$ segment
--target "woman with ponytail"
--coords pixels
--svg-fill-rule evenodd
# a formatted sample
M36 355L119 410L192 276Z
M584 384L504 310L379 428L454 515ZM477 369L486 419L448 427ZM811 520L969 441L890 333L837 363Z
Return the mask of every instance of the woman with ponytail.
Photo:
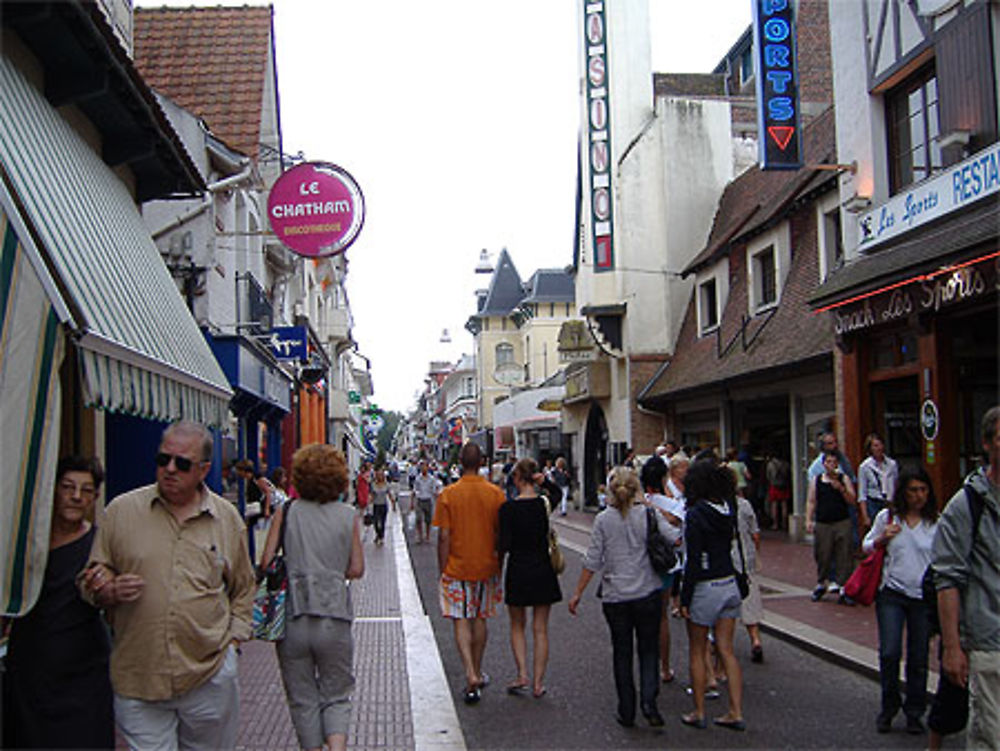
M594 519L590 543L576 589L568 604L571 614L576 615L583 592L595 574L599 572L602 607L611 635L615 684L618 698L616 720L621 726L630 727L635 723L636 696L633 674L633 643L638 653L640 676L640 710L651 726L663 726L663 719L657 708L659 685L659 631L662 581L652 567L646 548L648 524L655 524L668 541L676 542L681 531L668 523L660 513L648 512L636 472L620 466L611 472L608 489L608 507Z

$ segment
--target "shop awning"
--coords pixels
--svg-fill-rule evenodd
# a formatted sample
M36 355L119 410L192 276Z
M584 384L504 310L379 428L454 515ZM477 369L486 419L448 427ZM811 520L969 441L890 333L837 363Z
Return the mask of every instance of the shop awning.
M224 421L231 393L225 377L186 306L149 233L124 182L6 57L0 57L0 163L4 180L68 310L70 328L81 351L85 393L88 405L159 420L189 419L216 426Z
M60 395L59 367L62 362L65 338L59 326L67 311L53 304L51 280L33 249L20 241L21 232L9 195L0 185L0 360L0 442L3 470L0 474L0 552L0 614L11 616L24 614L34 603L39 593L46 560L59 441Z

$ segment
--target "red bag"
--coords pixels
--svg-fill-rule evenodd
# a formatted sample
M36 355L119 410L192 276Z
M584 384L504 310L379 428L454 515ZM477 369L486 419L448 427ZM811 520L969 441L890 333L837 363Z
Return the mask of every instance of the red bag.
M843 588L843 593L858 603L866 606L873 603L881 580L882 569L885 553L885 546L878 546L873 553L862 561L846 582Z

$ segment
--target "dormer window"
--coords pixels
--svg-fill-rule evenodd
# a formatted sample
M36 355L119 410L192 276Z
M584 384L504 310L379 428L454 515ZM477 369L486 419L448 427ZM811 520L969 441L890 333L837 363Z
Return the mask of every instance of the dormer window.
M702 282L698 287L699 328L702 335L716 328L719 320L718 301L718 293L715 277Z
M783 286L791 265L790 230L788 222L784 222L775 229L750 242L746 250L748 312L751 316L768 311L779 304Z
M757 309L773 305L777 300L776 269L774 247L769 246L753 256L755 285L754 294Z

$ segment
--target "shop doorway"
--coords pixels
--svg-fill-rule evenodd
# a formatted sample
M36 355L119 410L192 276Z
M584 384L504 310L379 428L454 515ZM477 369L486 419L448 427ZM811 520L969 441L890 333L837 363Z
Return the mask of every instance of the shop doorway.
M746 464L751 476L746 494L761 519L764 514L767 489L765 464L772 455L787 462L791 461L791 432L787 394L776 397L761 398L751 402L735 403L733 409L733 432L731 444L738 450L740 459Z
M608 431L603 411L598 404L592 403L590 411L588 415L585 436L583 477L584 481L583 502L585 507L598 507L597 495L599 486L605 483L607 471L607 465Z
M922 440L920 431L919 414L920 403L917 375L876 382L872 384L873 423L876 427L876 431L885 438L887 454L896 460L901 470L918 466L921 460Z

